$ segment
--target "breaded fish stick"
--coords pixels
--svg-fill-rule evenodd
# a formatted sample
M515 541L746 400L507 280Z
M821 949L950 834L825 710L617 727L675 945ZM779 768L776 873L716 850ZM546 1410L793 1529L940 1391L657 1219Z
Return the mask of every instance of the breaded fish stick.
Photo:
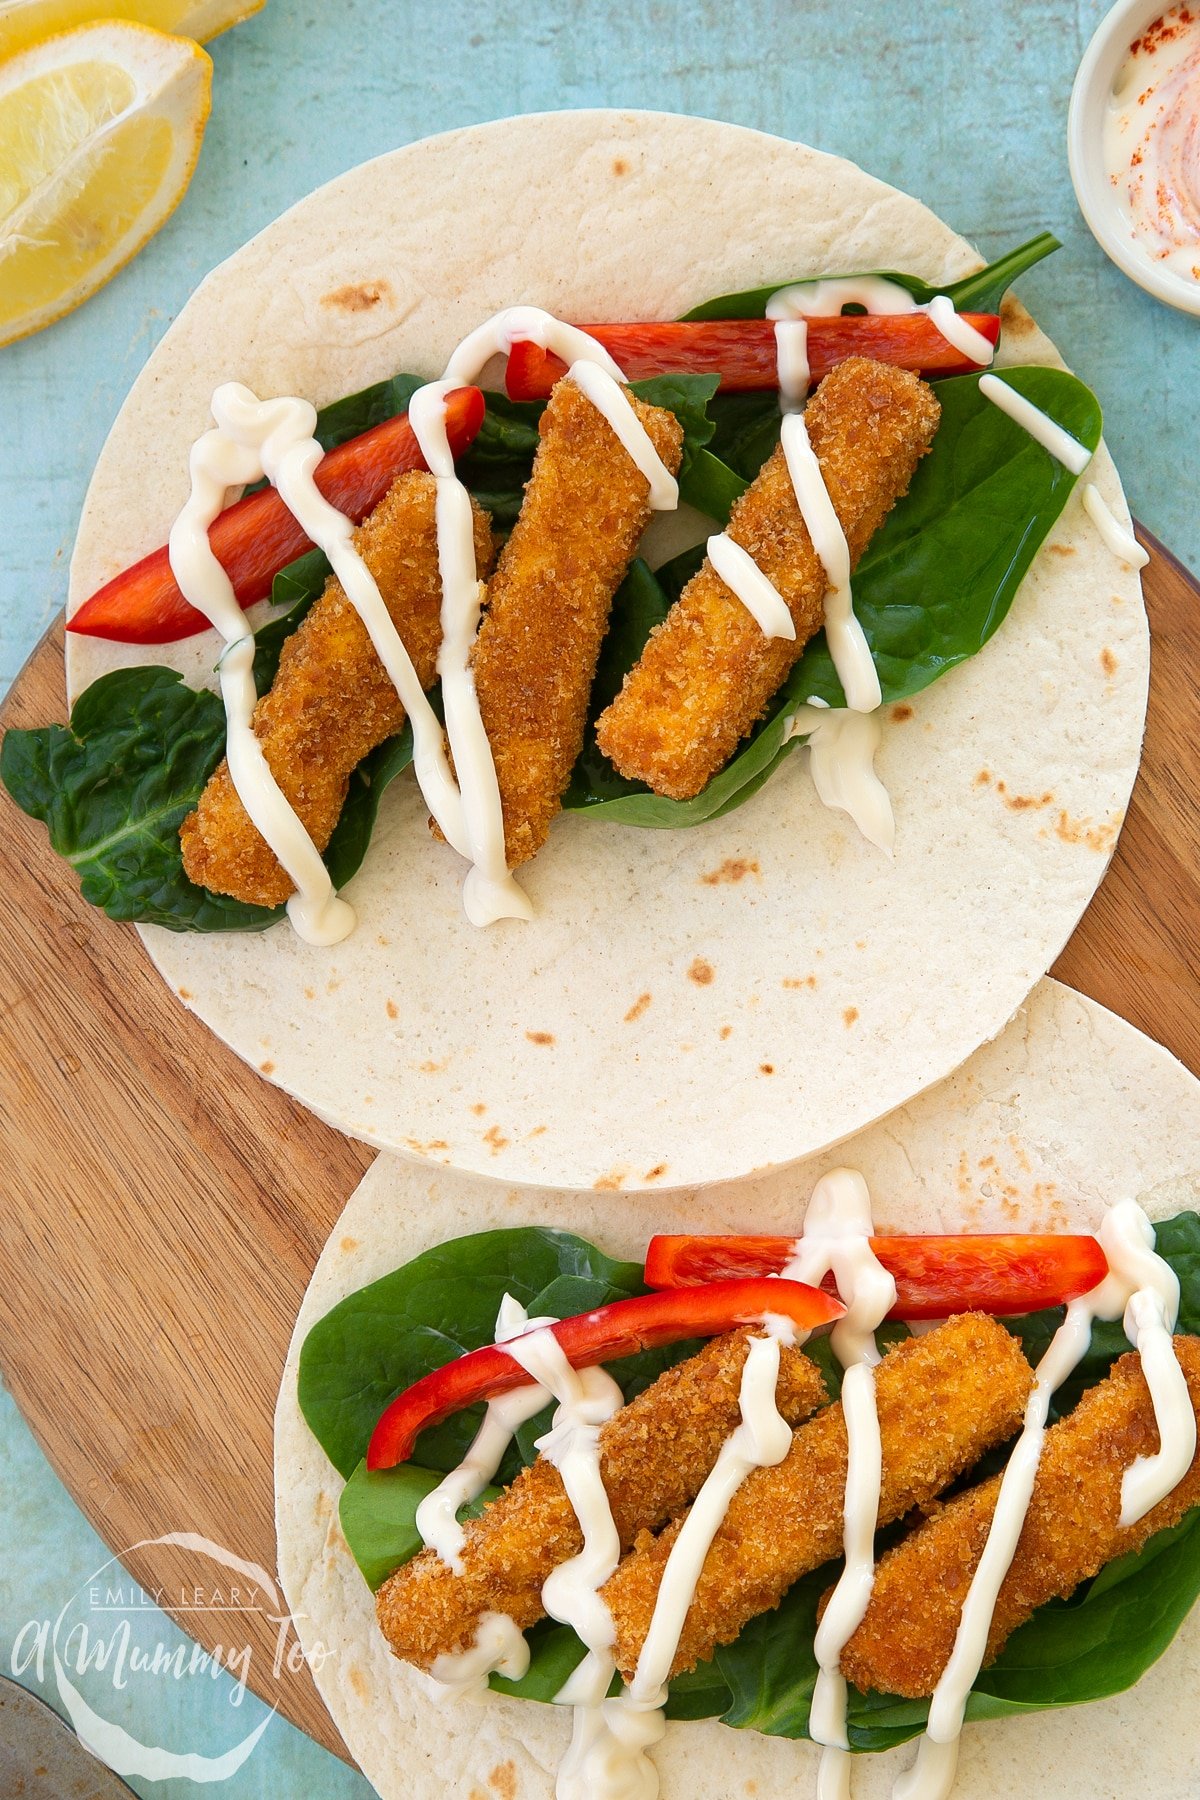
M396 1655L427 1670L441 1653L461 1650L473 1642L481 1614L490 1610L509 1614L523 1631L542 1617L541 1588L553 1569L583 1549L582 1534L556 1468L541 1457L475 1520L466 1523L460 1576L432 1550L423 1551L386 1581L375 1598L380 1627ZM668 1370L603 1426L600 1436L601 1472L623 1548L631 1544L640 1528L660 1525L692 1500L715 1463L722 1443L739 1423L739 1392L748 1334L742 1331L713 1340L696 1355ZM779 1405L789 1423L807 1418L827 1398L820 1372L800 1351L784 1348L780 1361Z
M1137 1456L1156 1453L1160 1443L1138 1355L1120 1357L1107 1379L1085 1393L1072 1413L1048 1431L1026 1521L994 1612L985 1662L993 1661L1013 1631L1047 1600L1066 1596L1116 1556L1138 1550L1154 1532L1174 1524L1200 1500L1200 1453L1174 1491L1132 1528L1120 1528L1122 1475ZM999 1492L1000 1475L948 1501L880 1561L868 1612L842 1652L841 1667L854 1686L913 1698L931 1695L950 1656L967 1591L982 1555ZM1174 1343L1195 1406L1200 1412L1200 1339L1179 1336Z
M795 641L768 637L706 559L660 626L656 627L619 693L597 723L599 747L625 777L646 782L658 795L688 800L722 767L763 713L806 645L822 625L828 580L798 508L781 445L733 508L727 534L749 554L784 598L796 627ZM807 429L854 565L896 501L904 494L939 422L940 406L929 386L911 373L856 356L839 365L823 381L805 411Z
M336 578L331 576L322 595L284 646L273 687L256 705L253 724L273 776L320 851L326 847L344 804L350 772L372 748L400 730L406 716L395 689L376 654L363 623ZM436 539L434 478L422 471L402 474L354 537L424 687L433 685L440 634L441 589ZM280 904L293 892L293 883L247 815L222 760L181 829L184 869L191 880L212 891L268 907ZM475 508L475 551L481 577L489 571L493 555L488 516Z
M500 557L475 650L474 673L483 722L493 750L503 808L508 862L514 866L533 857L543 844L583 745L589 694L615 594L650 517L648 483L599 411L575 383L565 378L557 383L540 422L541 441L516 525ZM683 431L674 414L630 397L636 414L670 473L678 471Z
M877 1369L876 1392L882 1447L881 1526L924 1504L1018 1427L1033 1380L1017 1341L993 1317L966 1313L889 1351ZM671 1672L673 1676L710 1657L718 1645L735 1640L748 1620L777 1606L794 1581L841 1552L848 1441L840 1402L819 1413L795 1432L791 1449L778 1466L753 1470L736 1492L706 1558ZM617 1667L631 1680L650 1624L667 1559L683 1522L679 1518L656 1539L644 1533L601 1592L615 1619Z

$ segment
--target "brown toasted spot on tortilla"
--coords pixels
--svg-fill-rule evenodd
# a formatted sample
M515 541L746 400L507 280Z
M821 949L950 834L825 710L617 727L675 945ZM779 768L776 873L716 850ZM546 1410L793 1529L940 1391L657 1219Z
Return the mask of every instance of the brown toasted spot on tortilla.
M640 1018L651 1003L652 995L648 992L643 992L628 1010L624 1016L624 1022L633 1022Z
M745 1784L745 1792L751 1799L758 1794L759 1789L756 1781L752 1779L748 1779Z
M660 1180L667 1171L668 1164L664 1163L659 1163L646 1172L644 1178L647 1182Z
M846 1028L850 1028L855 1024L859 1017L859 1011L857 1007L851 1006L843 1010L843 1021Z
M305 986L303 990L305 998L311 1001L311 1000L315 999L315 990L310 986Z
M486 1112L487 1108L486 1103L480 1102L472 1104L471 1111L476 1116L481 1116Z
M193 996L190 990L181 986L178 990L178 994L181 999L186 1001L191 999Z
M689 979L697 985L705 986L711 984L714 978L714 971L712 965L702 957L695 957L687 972Z
M984 786L990 784L992 779L991 773L987 768L979 770L974 780L975 787Z
M314 1508L314 1516L317 1522L322 1524L329 1519L333 1511L332 1500L326 1491L322 1489L316 1493Z
M419 1072L430 1074L435 1074L445 1071L451 1058L447 1057L439 1061L428 1059L419 1065Z
M890 717L894 722L906 722L914 716L914 708L907 703L898 703L891 708Z
M488 1783L501 1800L516 1800L518 1789L515 1763L510 1760L496 1766L488 1776Z
M1077 554L1077 550L1075 546L1063 543L1052 542L1047 545L1048 552L1062 558L1070 558Z
M385 1004L386 1013L388 1018L394 1020L398 1017L398 1008L393 1000L388 999Z
M1110 647L1104 647L1100 654L1100 663L1105 674L1111 678L1115 673L1119 665L1118 659Z
M544 1031L526 1031L525 1035L528 1041L536 1045L554 1045L555 1041L554 1034Z
M547 1129L546 1125L542 1124L530 1130L526 1135L528 1139L535 1138L546 1133Z
M354 1663L350 1663L347 1668L347 1679L351 1687L360 1700L367 1702L370 1697L370 1687L364 1672Z
M342 984L341 979L335 977L328 980L326 984L326 992L331 995L338 990Z
M322 296L320 303L324 306L351 314L366 312L393 298L393 291L389 282L383 278L365 282L348 284Z
M385 948L390 947L390 940L385 934L377 934L376 943L381 947Z
M785 990L796 991L806 989L814 991L818 983L815 975L811 973L804 977L791 977L783 978L782 985Z
M1013 296L1009 295L1002 300L1000 311L1003 330L1009 337L1022 337L1032 335L1037 329L1035 323L1026 310Z
M1096 825L1090 817L1078 820L1072 818L1065 809L1059 813L1053 828L1056 836L1067 845L1083 845L1098 853L1106 853L1112 849L1124 818L1124 811L1118 811L1107 821Z
M340 1241L340 1249L346 1253L351 1253L359 1247L360 1240L346 1234Z
M711 886L740 883L748 875L752 874L761 880L761 869L758 861L744 858L726 858L717 868L701 874L700 879L701 883Z
M599 1177L592 1183L594 1191L618 1191L622 1189L626 1178L626 1173L622 1170L614 1170L608 1174Z
M613 175L617 177L623 177L629 173L631 166L628 160L625 157L619 156L613 159L612 170Z
M259 1064L260 1071L266 1075L271 1075L275 1069L274 1061L266 1060Z
M960 1152L956 1173L956 1184L961 1195L970 1195L973 1191L967 1151Z
M774 1074L775 1070L773 1064L765 1062L759 1065L760 1073L769 1076Z
M1041 796L1012 793L1008 790L1005 782L1001 779L997 784L997 792L1003 799L1004 803L1009 809L1017 812L1044 808L1054 803L1054 794L1050 791L1043 792Z
M483 1135L483 1141L488 1144L493 1155L498 1155L511 1141L505 1137L498 1126L493 1123Z
M727 1040L732 1033L733 1028L731 1024L726 1024L721 1027L719 1035L722 1041Z

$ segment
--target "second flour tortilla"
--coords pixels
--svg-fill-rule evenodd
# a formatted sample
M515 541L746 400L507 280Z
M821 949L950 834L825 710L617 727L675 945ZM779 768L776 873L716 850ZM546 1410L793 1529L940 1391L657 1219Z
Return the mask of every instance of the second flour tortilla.
M580 1188L669 1188L733 1178L819 1151L939 1080L1000 1029L1059 952L1103 875L1124 815L1141 748L1149 649L1138 578L1104 548L1074 494L1000 632L979 656L886 718L879 769L895 800L898 845L891 861L815 798L800 752L741 810L694 830L646 831L561 818L544 852L522 873L538 917L477 932L461 913L462 862L432 837L411 775L388 791L364 866L347 891L361 918L357 933L331 951L304 946L285 923L264 934L199 938L148 928L141 934L166 981L237 1053L340 1129L412 1156L521 1183ZM353 171L296 206L204 281L134 385L94 473L72 566L72 604L161 541L186 493L186 457L221 380L325 402L403 369L434 377L461 335L507 303L535 302L572 319L670 318L717 292L827 271L896 267L942 281L978 265L971 248L924 207L843 161L738 127L653 113L578 112L502 121L415 144ZM212 634L151 652L72 638L68 666L71 693L121 662L170 661L195 682L211 678ZM1053 346L1013 307L999 362L1058 362ZM1089 472L1119 517L1128 517L1114 469L1102 447Z
M879 1232L1094 1231L1108 1202L1135 1197L1156 1220L1200 1204L1200 1084L1170 1054L1101 1007L1047 980L995 1043L980 1051L951 1079L831 1153L794 1169L715 1191L658 1197L509 1191L449 1172L423 1172L384 1156L372 1166L334 1226L300 1308L276 1412L275 1464L279 1575L317 1684L350 1751L385 1800L445 1800L470 1795L553 1800L555 1767L570 1738L567 1711L492 1694L484 1704L436 1704L427 1679L393 1656L376 1625L373 1598L347 1547L336 1517L342 1482L309 1430L297 1405L298 1351L310 1327L344 1297L450 1237L493 1228L543 1223L578 1232L611 1255L641 1259L651 1234L670 1231L795 1233L816 1179L841 1162L865 1174ZM1136 1688L1102 1702L966 1726L953 1800L994 1800L1036 1792L1040 1800L1155 1794L1157 1800L1192 1800L1198 1775L1194 1696L1200 1675L1199 1607ZM814 1800L818 1750L812 1745L705 1722L672 1724L653 1757L662 1777L662 1800L741 1800L741 1795ZM885 1800L915 1751L911 1744L887 1754L854 1757L854 1800Z

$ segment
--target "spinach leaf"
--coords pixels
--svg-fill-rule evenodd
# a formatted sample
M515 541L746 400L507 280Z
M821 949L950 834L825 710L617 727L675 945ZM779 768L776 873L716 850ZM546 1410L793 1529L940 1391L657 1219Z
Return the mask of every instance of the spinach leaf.
M917 277L892 271L855 272L876 274L906 289L919 304L925 304L941 292L951 297L958 311L995 312L1006 290L1018 276L1062 246L1049 232L1044 232L982 269L941 287L933 286ZM768 299L783 287L814 279L843 279L838 275L822 277L811 275L794 276L752 289L711 299L683 316L688 320L764 318Z
M854 604L878 668L885 704L912 696L983 647L1004 620L1029 565L1063 508L1077 478L980 393L978 375L939 382L942 419L930 454L921 460L908 494L896 505L860 561L854 577ZM749 798L795 742L786 742L787 720L797 705L813 696L839 707L845 699L822 632L813 639L746 744L693 800L676 802L651 794L642 784L626 781L602 758L589 729L588 746L563 804L588 816L621 824L674 829L715 817ZM1079 379L1055 368L1005 369L1003 378L1091 450L1099 443L1102 421L1098 401ZM639 653L633 618L657 622L642 590L635 610L627 615L620 646L631 666ZM696 551L676 560L678 572L698 565ZM606 670L606 693L612 690L616 670L611 661ZM605 703L597 691L591 711L592 724Z
M341 1303L311 1330L300 1355L301 1408L333 1462L349 1476L340 1507L342 1531L373 1589L420 1548L414 1521L416 1506L473 1435L479 1409L451 1437L448 1423L420 1439L417 1463L369 1476L360 1460L370 1429L395 1389L468 1347L491 1341L492 1319L506 1288L533 1311L565 1314L640 1289L639 1265L613 1262L575 1235L536 1227L460 1238L424 1255ZM968 1703L968 1719L983 1720L1102 1698L1132 1685L1164 1650L1200 1593L1200 1512L1197 1508L1175 1527L1154 1536L1140 1553L1117 1560L1066 1602L1046 1605L1014 1635L995 1664L980 1674ZM816 1668L813 1646L818 1604L838 1572L835 1562L797 1582L778 1609L755 1618L712 1661L671 1683L667 1713L675 1719L712 1718L778 1736L805 1737ZM493 1677L496 1689L534 1700L550 1701L584 1653L571 1629L546 1620L530 1633L531 1667L520 1683ZM850 1691L850 1741L855 1750L882 1750L910 1739L924 1727L927 1703ZM1180 1331L1200 1333L1200 1215L1189 1211L1156 1227L1157 1246L1181 1278ZM1062 1400L1063 1411L1128 1348L1119 1325L1097 1325L1088 1356ZM690 1344L613 1366L630 1398L664 1366L695 1349ZM1034 1361L1064 1313L1058 1309L1007 1322ZM533 1438L546 1427L546 1413L524 1430L498 1478L503 1483L534 1455ZM808 1346L836 1393L836 1375L825 1339ZM481 1510L494 1488L470 1509Z
M113 671L92 684L78 699L69 725L6 732L0 751L0 779L23 811L47 824L51 846L79 872L82 896L115 919L155 923L173 930L258 930L272 923L280 914L199 889L184 876L178 831L224 751L224 712L220 699L208 690L189 690L176 672L164 668L140 667Z

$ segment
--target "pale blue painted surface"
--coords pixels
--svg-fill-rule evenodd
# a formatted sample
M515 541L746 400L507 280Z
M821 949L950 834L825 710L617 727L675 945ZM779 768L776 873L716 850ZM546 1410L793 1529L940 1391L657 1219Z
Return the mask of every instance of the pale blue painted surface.
M990 254L1050 226L1066 248L1022 283L1020 292L1106 406L1107 432L1135 512L1191 566L1200 565L1200 522L1194 500L1195 396L1200 390L1200 326L1153 303L1106 263L1078 217L1067 173L1063 135L1071 77L1103 1L996 0L984 7L952 9L937 0L752 0L618 5L612 0L418 4L411 0L270 0L265 12L215 45L214 111L194 184L175 217L136 262L81 311L33 340L0 352L0 690L11 679L63 601L66 561L88 474L120 401L146 356L204 272L290 203L356 162L425 134L514 112L602 104L657 107L730 119L838 151L919 196ZM85 1577L102 1557L101 1547L38 1454L7 1396L0 1398L0 1667L7 1669L14 1634ZM335 1800L368 1792L361 1780L276 1720L240 1775L210 1791L228 1800L291 1792ZM199 1678L160 1695L156 1715L172 1743L214 1749L227 1741L227 1699ZM165 1800L200 1794L189 1781L142 1785Z

